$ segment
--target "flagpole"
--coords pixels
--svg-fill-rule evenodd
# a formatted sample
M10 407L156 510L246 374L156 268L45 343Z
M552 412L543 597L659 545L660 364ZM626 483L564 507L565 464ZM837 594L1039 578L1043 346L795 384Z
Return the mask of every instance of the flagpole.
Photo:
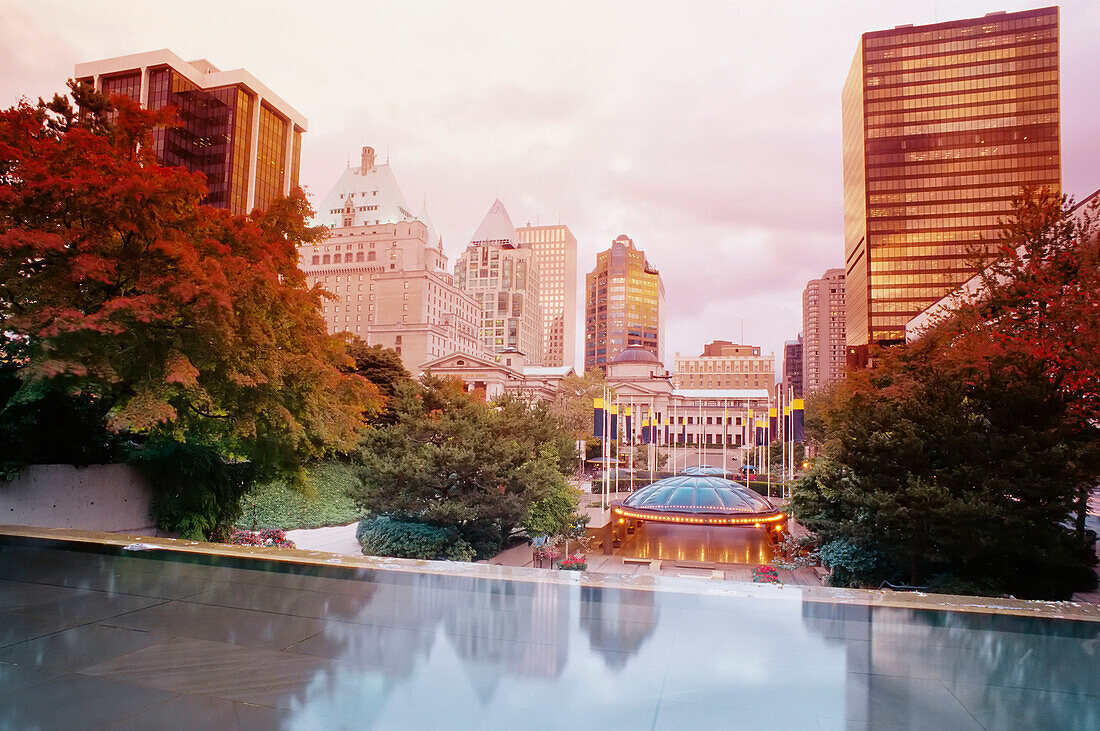
M649 482L651 486L653 482L653 465L657 463L657 457L660 453L660 446L658 446L656 439L653 439L653 400L649 399L649 441L653 444L652 455L649 460Z
M630 433L628 436L628 442L630 446L630 468L631 472L630 479L630 492L634 492L634 457L633 432L635 427L634 420L634 400L632 395L630 410Z
M725 478L727 473L727 444L726 446L727 436L728 408L728 400L723 400L723 431L722 454L722 462L723 478Z

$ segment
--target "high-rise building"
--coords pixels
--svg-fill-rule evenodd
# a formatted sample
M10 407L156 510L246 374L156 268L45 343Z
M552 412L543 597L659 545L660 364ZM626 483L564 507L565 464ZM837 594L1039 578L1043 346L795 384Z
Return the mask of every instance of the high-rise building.
M978 18L866 33L861 38L843 93L843 112L847 341L853 351L869 343L903 341L907 321L975 274L981 247L996 245L1000 219L1010 212L1010 200L1025 185L1045 186L1060 192L1059 77L1059 10L1054 7L1015 13L994 13Z
M802 333L794 340L786 340L784 346L784 360L782 386L783 394L791 394L795 397L802 397L804 380L803 373L803 350L804 346Z
M760 346L736 344L729 341L716 340L704 346L703 354L697 357L675 355L672 377L674 387L680 389L706 390L727 389L764 389L767 393L775 384L774 359L772 355L762 355Z
M844 372L846 356L845 313L845 273L843 268L828 269L822 277L808 282L802 296L803 348L803 390L808 394L841 378Z
M221 71L206 60L187 62L168 50L161 50L77 64L74 77L105 93L123 94L153 111L171 105L177 110L181 126L154 131L154 147L157 160L164 165L177 166L205 174L209 191L205 203L244 215L256 208L265 209L275 199L298 185L302 138L307 119L244 69Z
M577 242L567 225L530 226L516 228L519 245L531 249L538 264L540 301L542 312L542 342L544 354L543 361L547 367L574 366L576 355L577 256Z
M496 199L456 263L455 274L456 284L480 303L479 335L485 352L498 354L505 351L518 350L528 363L539 364L543 362L541 294L538 261L532 249L520 244L515 229L502 202Z
M604 368L629 345L638 345L647 349L663 362L664 358L665 318L664 288L658 270L651 266L642 250L637 249L630 237L619 235L609 249L598 254L595 269L586 275L585 342L584 370L594 367Z
M424 362L453 353L480 354L480 303L457 287L447 269L447 256L425 213L416 217L410 212L389 164L376 164L374 150L364 146L359 167L348 167L323 201L317 219L331 227L323 243L299 247L300 265L311 284L320 284L337 298L323 303L323 314L330 332L347 332L368 342L396 349L409 371L417 373Z

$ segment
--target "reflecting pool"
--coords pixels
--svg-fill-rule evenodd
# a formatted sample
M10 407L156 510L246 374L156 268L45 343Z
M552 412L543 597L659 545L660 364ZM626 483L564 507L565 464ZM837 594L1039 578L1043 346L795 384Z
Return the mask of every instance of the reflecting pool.
M0 728L253 728L684 728L1100 728L1100 622L843 604L828 600L828 592L682 579L656 579L649 587L520 569L510 578L485 577L494 567L439 572L274 564L263 560L196 558L164 551L134 553L0 540Z

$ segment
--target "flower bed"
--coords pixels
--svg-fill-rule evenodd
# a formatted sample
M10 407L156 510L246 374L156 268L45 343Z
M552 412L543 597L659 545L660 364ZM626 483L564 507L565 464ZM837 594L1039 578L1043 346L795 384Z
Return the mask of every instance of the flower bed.
M754 583L770 583L779 584L780 582L776 568L770 565L762 565L754 568L752 576Z
M587 570L587 564L585 558L581 556L572 555L562 560L559 564L559 569L563 570L582 571Z
M258 532L236 529L229 536L228 543L235 545L247 546L268 547L295 548L295 544L286 537L286 531L281 529L265 529Z

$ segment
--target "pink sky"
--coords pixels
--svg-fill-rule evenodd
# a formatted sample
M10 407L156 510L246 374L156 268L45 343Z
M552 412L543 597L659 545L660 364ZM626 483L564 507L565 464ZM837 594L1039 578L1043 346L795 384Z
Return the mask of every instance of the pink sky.
M861 32L1042 6L1014 1L718 2L675 3L375 2L24 2L0 0L0 105L61 91L77 62L167 47L186 59L206 58L222 69L246 68L310 119L302 161L302 183L320 198L365 143L389 158L410 204L417 210L424 197L453 262L497 195L516 224L566 222L579 240L580 279L617 234L628 234L662 273L668 297L668 366L675 351L697 354L712 339L739 340L742 317L745 341L781 355L782 343L801 329L801 293L806 281L843 262L840 93ZM1100 62L1100 2L1081 0L1062 4L1063 184L1078 199L1100 187L1100 104L1094 81Z

